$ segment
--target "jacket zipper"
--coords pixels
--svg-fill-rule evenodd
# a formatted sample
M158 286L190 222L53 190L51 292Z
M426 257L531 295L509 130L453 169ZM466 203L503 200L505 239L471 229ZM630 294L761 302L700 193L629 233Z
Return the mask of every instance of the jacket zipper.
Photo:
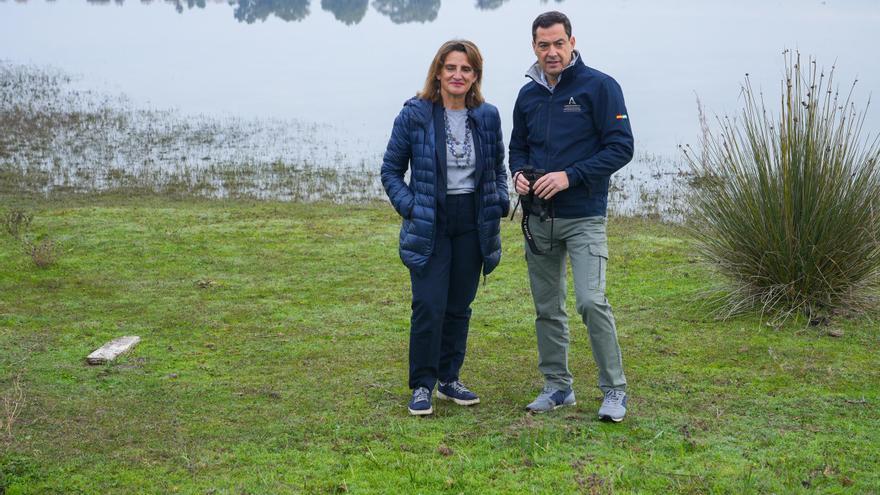
M545 158L545 168L544 166L545 173L550 171L551 144L550 137L551 120L552 112L552 106L553 92L551 92L548 99L547 112L547 121L546 136L545 141L547 144L547 154Z
M477 200L476 221L476 225L479 239L479 233L482 223L483 203L481 187L481 183L476 183L474 188ZM478 136L476 120L474 118L473 123L473 130L472 134L474 142L475 155L476 157L476 150L478 146L482 147L483 144L481 140ZM485 155L481 150L480 155L482 159L482 163L475 163L476 167L483 167L483 169L480 173L480 182L485 182L485 166L486 162ZM486 254L483 251L483 244L481 239L479 242L479 246L481 257L485 259ZM484 286L486 276L484 273Z

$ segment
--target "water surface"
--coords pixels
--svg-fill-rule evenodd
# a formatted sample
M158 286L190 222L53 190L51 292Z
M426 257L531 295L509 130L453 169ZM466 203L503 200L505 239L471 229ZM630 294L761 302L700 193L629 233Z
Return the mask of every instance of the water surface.
M273 160L306 145L317 151L310 159L323 167L378 167L393 119L403 102L420 88L434 51L445 40L460 36L478 43L486 59L484 93L502 112L505 134L509 135L512 104L534 57L530 47L530 23L537 14L553 7L565 11L572 19L577 45L587 64L614 76L624 89L637 147L639 160L624 171L653 184L659 168L671 175L680 161L677 144L698 142L697 96L711 113L729 113L738 109L740 83L747 72L772 102L778 97L784 48L796 48L827 66L837 63L839 81L859 80L855 100L864 102L871 91L880 87L880 70L873 50L880 45L880 7L875 0L794 0L725 2L689 0L640 0L543 2L539 0L328 0L102 1L68 0L61 2L0 0L0 58L14 64L57 68L75 76L76 86L114 95L123 93L134 106L214 119L266 119L314 128L312 133L291 132L275 139L302 141L270 152ZM867 131L880 129L880 113L875 106L868 116Z

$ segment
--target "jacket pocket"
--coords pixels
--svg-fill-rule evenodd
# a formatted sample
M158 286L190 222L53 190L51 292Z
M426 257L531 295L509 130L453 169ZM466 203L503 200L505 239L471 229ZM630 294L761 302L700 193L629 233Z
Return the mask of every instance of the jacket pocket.
M404 218L402 221L399 233L399 245L402 249L406 247L406 239L412 229L413 223L411 220Z
M418 203L417 201L416 194L413 190L412 185L409 185L408 187L411 193L410 201L403 207L401 212L401 217L406 220L412 220L414 213L415 208Z

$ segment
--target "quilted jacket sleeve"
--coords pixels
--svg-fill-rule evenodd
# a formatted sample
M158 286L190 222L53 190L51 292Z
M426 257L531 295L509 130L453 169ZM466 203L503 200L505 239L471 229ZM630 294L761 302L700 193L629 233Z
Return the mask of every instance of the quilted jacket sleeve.
M394 121L392 132L383 159L381 171L381 180L386 193L395 210L404 218L410 218L414 207L415 198L413 192L405 182L404 177L412 157L412 150L409 135L409 127L408 108L404 107Z

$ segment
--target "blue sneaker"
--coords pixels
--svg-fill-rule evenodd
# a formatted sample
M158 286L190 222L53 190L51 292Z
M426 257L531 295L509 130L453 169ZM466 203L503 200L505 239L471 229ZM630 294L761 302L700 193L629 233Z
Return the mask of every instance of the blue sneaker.
M620 422L623 420L626 413L627 396L624 391L611 389L606 392L601 406L598 412L599 418L606 421Z
M534 401L526 406L527 411L534 413L542 413L554 410L564 406L576 405L576 400L573 390L564 391L550 387L546 386Z
M440 381L437 392L437 398L445 400L451 400L459 405L468 406L478 404L480 401L479 397L474 393L465 387L460 381L456 380L456 381L445 383Z
M418 387L413 392L412 398L408 405L408 410L411 415L429 415L433 412L431 400L431 391L425 387Z

